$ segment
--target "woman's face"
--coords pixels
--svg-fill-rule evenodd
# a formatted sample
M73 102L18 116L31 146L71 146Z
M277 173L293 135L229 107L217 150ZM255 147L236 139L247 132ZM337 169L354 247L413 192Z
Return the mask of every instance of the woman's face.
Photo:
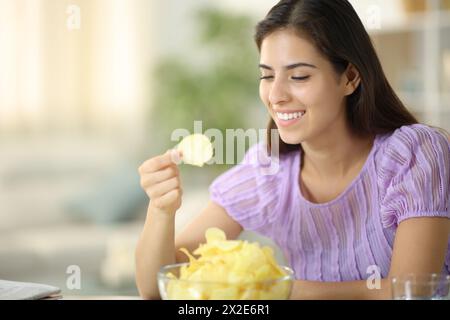
M296 144L321 137L333 136L335 132L334 128L342 128L345 123L345 98L346 94L345 81L338 76L330 62L324 58L310 42L300 37L293 30L285 29L270 33L262 42L260 58L261 81L260 86L260 96L277 126L282 140L288 144Z

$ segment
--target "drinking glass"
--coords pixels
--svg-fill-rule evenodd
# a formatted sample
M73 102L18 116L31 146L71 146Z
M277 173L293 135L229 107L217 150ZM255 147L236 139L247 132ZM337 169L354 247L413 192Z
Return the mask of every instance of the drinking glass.
M450 298L449 294L450 284L450 275L433 273L431 274L411 274L396 276L391 278L392 299L397 300L449 300Z

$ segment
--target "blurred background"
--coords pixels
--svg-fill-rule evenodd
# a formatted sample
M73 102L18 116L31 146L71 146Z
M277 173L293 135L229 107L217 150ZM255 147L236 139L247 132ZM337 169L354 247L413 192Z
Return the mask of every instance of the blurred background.
M252 39L254 26L277 1L263 0L208 0L0 0L0 279L37 282L59 286L65 295L138 295L134 282L134 247L144 222L148 198L139 186L138 166L147 158L163 152L177 143L170 139L174 128L185 128L193 133L193 120L202 120L204 130L211 128L266 128L267 116L258 96L258 54ZM358 0L351 1L370 33L390 82L411 111L423 122L450 130L450 0ZM208 200L208 187L212 180L231 165L217 165L201 168L181 167L184 188L183 205L177 216L176 233L201 210ZM81 271L81 289L70 290L65 284L69 276L66 272L71 265L79 266ZM271 245L270 241L245 232L243 238L257 239ZM284 260L279 251L276 258Z

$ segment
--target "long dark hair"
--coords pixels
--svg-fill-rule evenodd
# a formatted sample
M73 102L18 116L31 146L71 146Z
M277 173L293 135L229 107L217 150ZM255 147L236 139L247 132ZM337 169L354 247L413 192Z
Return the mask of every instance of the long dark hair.
M290 28L296 31L299 35L307 37L321 53L325 57L331 62L337 74L341 74L346 70L348 65L352 64L360 73L361 83L355 92L347 98L346 115L349 124L354 133L362 136L389 133L402 126L418 123L416 119L406 108L395 93L387 80L370 38L355 10L347 0L280 0L269 12L263 21L259 22L256 28L255 41L260 52L263 39L273 32L285 28ZM299 149L300 145L291 145L284 143L280 138L279 142L280 154ZM275 122L270 118L267 134L269 152L271 147L271 129L277 129Z

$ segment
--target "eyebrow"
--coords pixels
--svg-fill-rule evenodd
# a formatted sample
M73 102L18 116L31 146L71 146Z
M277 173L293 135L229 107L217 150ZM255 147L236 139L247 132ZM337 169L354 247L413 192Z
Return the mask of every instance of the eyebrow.
M300 62L298 63L297 63L285 66L284 68L287 70L296 69L294 68L303 67L317 68L317 67L311 64ZM259 67L263 69L272 70L273 70L273 68L267 65L263 64L259 64Z

